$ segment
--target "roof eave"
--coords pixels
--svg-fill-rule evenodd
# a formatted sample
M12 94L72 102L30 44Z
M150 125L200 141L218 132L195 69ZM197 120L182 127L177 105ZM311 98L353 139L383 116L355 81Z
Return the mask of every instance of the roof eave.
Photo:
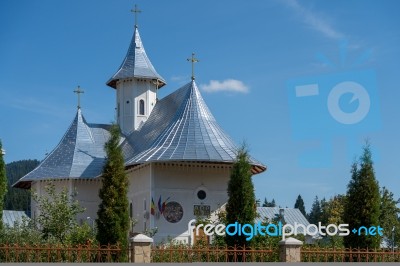
M134 76L129 78L137 78L150 79L154 81L157 81L158 85L158 89L159 89L166 85L166 83L164 79L157 78L151 77L151 78L143 76ZM116 82L121 79L117 78L112 78L106 82L106 85L114 89L117 89ZM127 77L126 79L128 79Z
M232 165L235 163L231 161L226 161L196 160L153 160L150 161L136 162L127 163L125 166L126 169L133 168L133 167L148 163L195 163L214 164L225 164ZM251 163L252 168L251 169L252 174L254 175L259 174L267 170L267 167L263 165L259 164L255 164Z
M32 181L18 181L11 186L14 188L29 189L31 188L31 185Z

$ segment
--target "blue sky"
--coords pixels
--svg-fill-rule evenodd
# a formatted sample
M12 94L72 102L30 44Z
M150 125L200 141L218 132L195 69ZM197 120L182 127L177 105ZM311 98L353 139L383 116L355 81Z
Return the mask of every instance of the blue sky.
M400 114L398 81L400 65L399 1L292 1L288 0L254 1L151 1L105 0L31 1L0 1L0 137L6 150L6 162L24 159L41 159L56 146L75 115L77 100L73 92L78 84L85 90L82 100L82 109L87 121L97 123L110 123L114 118L115 91L104 84L117 69L127 50L133 31L134 18L130 10L136 2L143 12L138 16L139 28L146 51L156 69L169 83L159 91L162 98L190 80L190 65L186 60L194 51L200 61L196 66L196 80L201 89L203 97L219 123L237 143L247 141L252 156L268 166L268 171L254 177L257 198L273 199L282 206L292 207L298 194L302 194L308 210L315 196L328 198L339 193L345 193L350 176L350 165L355 156L360 155L363 142L368 137L373 146L376 176L380 185L387 187L400 198L399 149L400 126L397 119ZM327 110L329 92L343 81L351 81L361 85L369 96L369 111L358 124L345 125L334 119ZM355 112L365 101L350 94L341 96L338 106L346 113ZM297 85L319 84L320 93L318 97L296 97L294 92Z

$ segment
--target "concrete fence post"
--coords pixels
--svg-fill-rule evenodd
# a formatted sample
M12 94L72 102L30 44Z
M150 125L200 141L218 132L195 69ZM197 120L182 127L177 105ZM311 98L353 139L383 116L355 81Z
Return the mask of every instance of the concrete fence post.
M289 239L281 240L279 243L279 251L280 261L283 262L301 262L301 258L300 255L301 251L301 247L303 244L303 242L294 238L287 238Z
M130 239L131 243L131 245L130 258L131 262L140 263L150 263L151 261L151 246L153 242L153 239L147 236L142 234L138 234Z

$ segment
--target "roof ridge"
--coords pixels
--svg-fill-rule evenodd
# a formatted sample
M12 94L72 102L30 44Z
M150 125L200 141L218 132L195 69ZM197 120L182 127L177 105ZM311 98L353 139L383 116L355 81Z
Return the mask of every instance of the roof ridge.
M103 146L106 141L108 132L107 127L102 126L91 128L84 117L80 108L78 109L72 122L57 145L34 170L24 176L12 186L25 188L30 187L30 182L37 180L67 178L81 178L94 177L98 175L104 161L105 155Z
M77 112L73 120L70 124L68 128L57 145L51 152L47 154L47 155L40 163L37 167L30 172L25 175L19 179L16 183L13 184L13 187L25 179L29 176L34 174L37 170L44 166L47 162L58 149L63 143L68 134L73 126L75 122L77 122L79 111L80 113L80 108L78 108ZM68 171L70 174L72 167L72 163ZM76 140L75 138L75 144L73 145L76 145ZM71 161L73 161L73 156L72 159Z
M168 134L168 129L172 127L174 128L177 124L169 123L165 128L152 142L148 147L148 148L143 151L142 150L143 154L140 158L140 159L144 157L148 154L152 152L157 149L157 145L160 144L166 134ZM161 103L166 101L170 98L177 95L178 94L183 93L181 92L188 89L186 87L191 83L188 83L179 89L160 100L157 104L161 104ZM175 117L181 108L181 107L184 103L185 102L181 102L175 114ZM189 93L189 89L188 91L185 93ZM148 119L146 122L150 121Z
M93 137L92 131L90 127L88 125L85 118L84 117L80 108L78 109L77 118L77 123L75 139L74 151L72 157L72 162L71 167L69 172L69 176L72 176L73 171L76 164L79 159L77 158L78 148L78 142L87 142L94 143L95 141ZM87 137L83 139L81 135L85 133L87 133Z

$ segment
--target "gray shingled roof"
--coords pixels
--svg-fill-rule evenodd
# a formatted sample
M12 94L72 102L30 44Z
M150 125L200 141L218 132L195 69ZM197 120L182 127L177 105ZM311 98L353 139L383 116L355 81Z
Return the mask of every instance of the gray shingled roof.
M205 103L197 87L195 81L192 81L156 103L151 115L139 131L135 131L129 136L123 144L123 148L126 158L126 165L132 165L149 162L191 161L202 162L233 163L236 158L237 147L231 139L218 124ZM265 166L253 159L250 160L253 166L253 173L259 173L265 170Z
M3 211L2 218L3 224L10 227L14 227L14 226L16 222L20 224L22 223L24 216L28 221L29 217L24 213L26 212L23 211L4 210Z
M116 83L119 79L134 78L141 78L158 79L159 83L160 83L159 88L166 84L165 80L159 75L153 66L146 53L142 42L140 37L139 32L137 27L135 27L134 35L133 36L127 53L120 67L116 73L107 81L107 85L115 89L116 89Z
M127 137L122 139L122 149L127 167L150 162L180 162L184 161L191 162L231 163L235 162L237 147L231 139L218 124L205 103L194 81L192 81L176 91L157 102L151 114L140 130L134 131ZM101 174L105 159L104 145L109 136L108 130L111 125L91 124L86 122L79 108L75 118L57 147L43 160L39 166L19 180L14 186L22 188L29 188L32 181L49 179L86 178L95 178ZM265 166L251 157L252 171L255 175L266 170Z
M266 220L271 221L277 218L280 214L280 210L283 209L283 217L286 224L294 225L296 221L298 224L302 224L307 227L310 224L306 218L301 212L299 209L295 208L290 208L268 207L257 207L257 212L258 216L256 219L255 223L262 222L266 222ZM301 228L300 228L299 232L301 233L303 232Z
M92 178L100 175L102 171L102 167L105 161L104 143L109 139L109 125L95 124L88 124L85 120L79 108L72 123L56 148L32 171L19 180L14 186L24 188L29 188L31 181L42 179L54 179L77 178Z

